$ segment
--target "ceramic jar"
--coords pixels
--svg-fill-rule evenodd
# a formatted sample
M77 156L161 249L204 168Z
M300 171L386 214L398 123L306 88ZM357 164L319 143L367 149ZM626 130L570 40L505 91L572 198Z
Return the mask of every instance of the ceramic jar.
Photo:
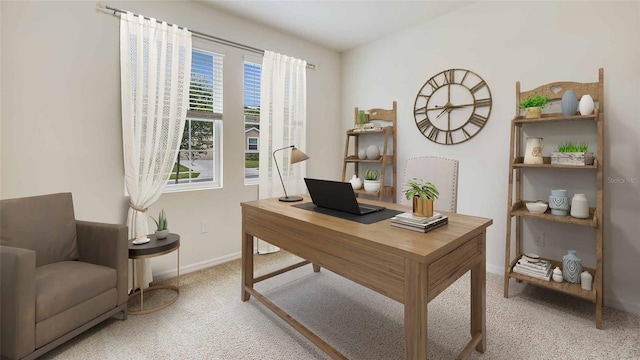
M556 282L562 282L563 280L563 276L562 272L559 267L555 267L555 268L553 271L552 279Z
M526 146L524 160L524 164L543 164L542 149L544 145L544 141L543 138L537 137L528 137L526 142Z
M380 150L378 147L378 146L371 144L373 145L369 145L366 150L366 158L369 160L378 160L380 157Z
M556 190L551 190L551 194L549 197L549 207L553 215L567 215L570 204L569 199L567 195L567 190L558 189Z
M589 208L588 201L585 194L574 194L571 204L571 208L570 213L572 217L581 218L590 218L589 212Z
M592 284L593 276L587 271L583 271L581 274L581 288L585 290L592 290Z
M367 158L367 154L365 149L360 149L358 152L358 158L361 160L365 160Z
M578 109L579 103L577 96L573 90L567 90L563 95L561 101L561 109L564 116L571 116L576 115Z
M568 254L563 256L563 267L562 271L564 280L571 283L580 283L581 279L582 265L581 259L577 257L575 250L568 250Z
M581 115L589 115L593 113L594 109L594 102L591 96L587 94L584 94L580 100L578 108Z
M351 185L354 190L360 189L362 186L362 181L354 174L350 181L349 181Z

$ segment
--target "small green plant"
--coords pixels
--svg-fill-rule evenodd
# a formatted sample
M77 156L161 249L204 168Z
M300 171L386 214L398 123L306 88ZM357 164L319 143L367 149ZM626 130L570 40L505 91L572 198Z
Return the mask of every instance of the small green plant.
M152 219L155 223L158 231L165 230L169 229L168 228L168 222L164 211L163 208L159 214L158 219L159 220L157 220L152 217L151 216Z
M368 169L365 173L365 180L370 180L374 181L379 179L379 171L375 169Z
M587 152L588 150L588 143L581 143L579 144L571 142L566 142L558 145L558 152L564 153L567 152Z
M422 179L413 178L408 180L406 185L408 188L403 191L407 199L410 200L415 196L419 196L421 199L428 200L435 200L439 197L439 193L436 186L432 183L423 181Z
M366 115L364 111L359 109L357 119L357 123L358 125L362 125L366 123L367 122L366 117Z
M533 96L529 96L525 99L520 102L520 109L522 109L534 107L539 107L543 108L547 105L549 100L548 95L542 96L538 94L534 94Z

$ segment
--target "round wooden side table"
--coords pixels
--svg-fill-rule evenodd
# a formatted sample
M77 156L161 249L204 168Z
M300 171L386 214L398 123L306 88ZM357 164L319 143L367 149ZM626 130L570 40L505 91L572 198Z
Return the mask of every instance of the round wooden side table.
M133 239L129 239L128 249L129 253L128 257L133 260L151 258L167 254L172 252L177 251L177 268L176 285L157 285L151 286L146 289L140 289L135 291L129 295L129 299L139 295L140 297L140 311L129 311L127 314L138 315L151 313L162 309L176 302L180 294L179 287L179 258L180 236L170 232L165 239L157 239L154 233L146 236L151 240L147 243L138 245L132 244ZM150 291L160 289L168 289L176 292L175 296L166 302L151 308L144 309L144 293ZM137 277L135 261L132 268L134 281ZM141 272L144 273L144 262L141 262L142 270Z

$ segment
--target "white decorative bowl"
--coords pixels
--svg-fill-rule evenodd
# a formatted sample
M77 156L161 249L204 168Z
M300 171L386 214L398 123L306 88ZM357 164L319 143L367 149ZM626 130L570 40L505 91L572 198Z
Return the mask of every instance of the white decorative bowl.
M537 214L541 214L544 213L547 209L547 204L538 202L536 203L526 203L526 206L529 212Z

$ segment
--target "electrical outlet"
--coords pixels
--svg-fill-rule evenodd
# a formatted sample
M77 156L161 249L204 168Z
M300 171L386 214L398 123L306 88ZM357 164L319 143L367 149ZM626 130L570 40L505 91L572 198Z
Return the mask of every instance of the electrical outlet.
M202 221L201 224L201 233L208 233L209 231L208 221Z
M534 240L534 244L539 247L544 247L545 243L544 232L540 231L538 231L535 233Z

